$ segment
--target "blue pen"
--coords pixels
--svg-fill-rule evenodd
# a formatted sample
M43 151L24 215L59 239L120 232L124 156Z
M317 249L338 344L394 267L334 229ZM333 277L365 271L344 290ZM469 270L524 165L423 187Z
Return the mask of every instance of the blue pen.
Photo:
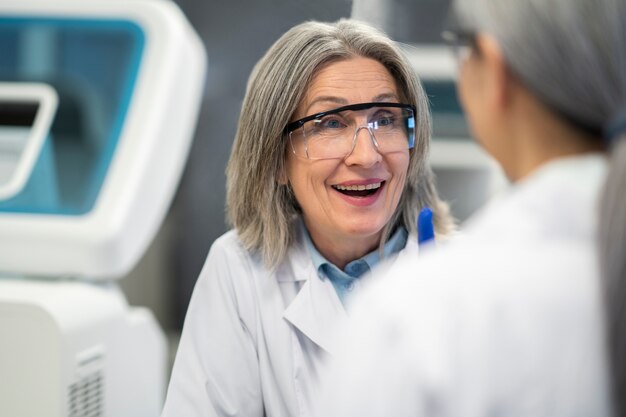
M419 213L417 220L418 244L421 246L429 242L434 242L434 235L433 214L432 210L428 207L424 207Z

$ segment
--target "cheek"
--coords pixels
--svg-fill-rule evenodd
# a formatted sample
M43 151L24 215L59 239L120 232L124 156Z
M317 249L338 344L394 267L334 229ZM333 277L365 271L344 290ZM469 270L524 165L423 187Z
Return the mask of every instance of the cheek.
M409 152L405 154L400 154L389 160L389 164L391 164L394 178L394 194L400 195L405 186L410 162Z
M307 183L306 176L303 169L296 164L289 164L287 171L287 178L290 185L297 199L300 200L302 195L307 195Z
M324 191L325 187L325 180L328 174L331 169L322 161L314 161L302 160L296 157L288 157L286 163L286 173L287 179L291 185L296 197L301 205L305 205L306 201L311 200L318 200Z
M457 89L461 105L465 114L472 136L479 139L482 137L481 130L481 110L482 104L480 103L481 97L481 90L479 80L476 79L475 75L470 67L470 63L466 62L460 69Z
M472 95L470 91L471 81L468 73L467 64L463 64L459 70L457 86L457 92L459 97L460 103L465 113L468 114L472 106L471 101Z
M409 151L407 151L398 155L394 161L392 161L394 167L393 169L396 174L404 178L406 178L407 173L409 168L410 160L410 156Z

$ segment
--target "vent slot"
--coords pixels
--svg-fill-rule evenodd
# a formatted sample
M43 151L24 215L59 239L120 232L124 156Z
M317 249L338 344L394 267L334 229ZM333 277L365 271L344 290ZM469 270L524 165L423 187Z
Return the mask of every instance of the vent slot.
M104 349L101 345L96 345L79 353L76 358L76 371L74 381L69 387L68 394L68 417L102 417L104 414L104 361L105 357L104 353Z
M103 417L103 376L101 371L96 371L91 374L86 376L74 383L69 388L69 396L68 417Z

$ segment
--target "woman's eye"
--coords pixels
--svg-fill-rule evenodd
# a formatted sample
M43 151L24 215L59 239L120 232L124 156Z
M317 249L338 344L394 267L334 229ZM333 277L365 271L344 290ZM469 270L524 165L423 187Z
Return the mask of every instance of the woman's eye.
M327 129L336 129L344 127L342 122L336 119L327 119L325 120L320 121L320 128Z
M384 127L392 127L397 120L396 116L393 112L384 110L379 110L371 116L370 123L375 125L379 127L379 128Z
M378 120L378 124L384 126L390 125L393 124L393 121L391 117L383 117Z
M393 117L389 116L381 116L376 119L376 124L379 126L389 126L393 125L394 119L393 121Z

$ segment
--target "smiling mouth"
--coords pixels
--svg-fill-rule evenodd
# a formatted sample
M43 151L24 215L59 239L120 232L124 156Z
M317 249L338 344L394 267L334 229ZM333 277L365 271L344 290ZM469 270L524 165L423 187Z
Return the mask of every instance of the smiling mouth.
M374 194L381 189L385 182L374 183L365 185L333 185L332 188L345 195L353 197L367 197Z

